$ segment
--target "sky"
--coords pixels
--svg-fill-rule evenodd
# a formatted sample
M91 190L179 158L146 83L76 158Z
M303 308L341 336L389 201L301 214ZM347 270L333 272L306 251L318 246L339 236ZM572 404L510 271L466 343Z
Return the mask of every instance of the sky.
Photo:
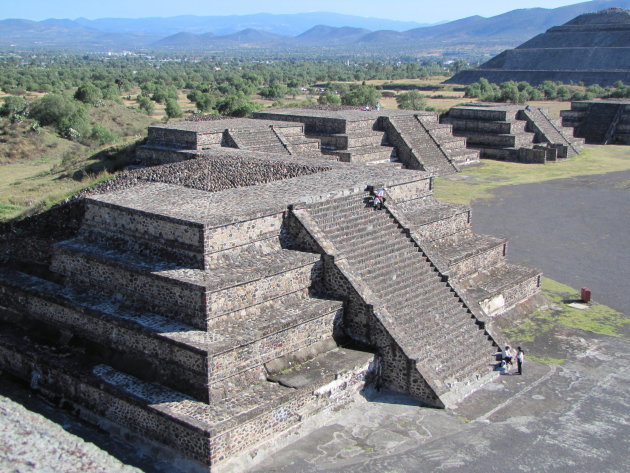
M80 17L91 19L102 18L119 18L164 17L182 15L217 16L222 15L261 13L300 13L312 11L341 13L360 16L430 23L453 20L475 15L488 17L516 9L537 7L552 8L581 2L581 0L519 0L507 2L503 0L394 0L390 2L379 0L319 0L315 2L292 0L269 0L265 2L258 0L111 0L104 1L87 0L0 0L0 19L17 18L35 20L54 18L74 19Z

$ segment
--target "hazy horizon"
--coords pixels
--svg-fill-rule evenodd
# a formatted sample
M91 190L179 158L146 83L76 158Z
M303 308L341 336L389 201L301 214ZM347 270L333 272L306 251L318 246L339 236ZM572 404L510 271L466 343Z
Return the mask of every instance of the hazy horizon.
M400 0L384 7L382 1L366 0L347 0L343 3L336 0L322 0L317 3L318 10L306 9L295 1L275 0L271 5L261 8L260 3L252 0L241 0L218 5L202 4L194 0L180 0L175 3L162 0L113 0L95 3L82 0L24 0L3 5L0 15L0 19L25 19L39 21L50 18L61 19L137 18L152 17L167 17L189 15L212 16L244 15L261 13L284 14L319 12L327 12L400 21L411 21L419 23L435 23L454 20L475 15L490 17L517 9L538 7L550 9L583 2L576 0L526 0L508 3L496 0L473 2L462 0L445 0L438 2ZM423 4L430 5L427 9Z

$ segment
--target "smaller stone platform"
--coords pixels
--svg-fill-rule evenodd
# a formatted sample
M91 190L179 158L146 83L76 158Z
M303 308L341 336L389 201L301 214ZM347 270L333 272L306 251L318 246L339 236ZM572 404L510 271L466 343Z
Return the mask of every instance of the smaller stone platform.
M299 122L304 124L307 136L318 139L321 143L321 150L325 155L336 156L340 161L370 164L399 163L406 168L423 170L431 172L435 175L451 174L458 171L459 167L478 162L478 153L467 149L465 140L453 137L451 127L439 123L438 114L433 112L405 110L370 110L322 108L276 109L257 112L253 117L269 120L277 120L283 122Z
M571 103L571 110L564 110L560 112L562 119L563 126L574 128L576 137L583 138L588 144L617 144L626 145L630 144L630 99L607 99L603 100L577 101Z
M467 147L478 150L483 158L533 163L544 163L579 154L583 140L573 137L572 129L561 126L559 121L549 116L546 109L521 105L472 104L464 106L453 107L441 121L453 126L453 135L466 138Z

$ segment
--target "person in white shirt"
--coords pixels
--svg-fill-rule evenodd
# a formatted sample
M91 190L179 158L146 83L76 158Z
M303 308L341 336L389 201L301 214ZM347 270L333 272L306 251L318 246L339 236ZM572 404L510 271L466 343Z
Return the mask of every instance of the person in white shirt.
M513 365L512 359L513 359L512 351L509 346L505 346L504 350L501 352L501 356L502 362L504 363L506 374L508 370L508 365Z

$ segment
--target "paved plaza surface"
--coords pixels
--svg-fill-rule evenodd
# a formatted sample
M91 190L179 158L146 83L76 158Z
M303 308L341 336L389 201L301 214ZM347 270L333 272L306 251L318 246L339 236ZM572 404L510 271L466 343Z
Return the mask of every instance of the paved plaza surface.
M630 375L624 368L630 360L627 340L604 337L594 337L573 329L559 328L550 333L527 350L544 350L546 345L567 358L562 365L527 364L523 375L505 375L468 398L455 411L440 411L415 407L392 395L378 395L371 401L350 408L324 426L277 453L253 472L357 472L365 473L460 472L630 472L630 458L627 453L630 445Z
M248 460L230 465L231 471L272 472L353 472L370 473L465 472L630 472L630 348L630 329L627 323L620 337L605 336L559 325L529 341L521 341L526 354L559 362L548 364L527 360L524 375L505 374L464 400L455 410L422 409L411 399L388 392L367 392L351 407L312 418L280 444L281 449L253 466ZM559 180L497 189L495 201L474 204L474 222L487 233L509 236L511 260L540 268L550 277L574 287L590 285L596 300L630 313L628 298L628 187L630 172ZM0 376L0 472L176 472L145 450L139 456L132 445L80 423L68 413L50 406L5 376ZM522 218L509 218L511 212ZM600 281L611 285L598 287Z
M511 262L522 264L542 270L545 276L575 288L589 287L595 300L630 315L630 212L630 170L608 174L575 177L532 184L501 187L494 190L494 198L489 201L477 201L473 203L473 231L508 238L508 258Z

